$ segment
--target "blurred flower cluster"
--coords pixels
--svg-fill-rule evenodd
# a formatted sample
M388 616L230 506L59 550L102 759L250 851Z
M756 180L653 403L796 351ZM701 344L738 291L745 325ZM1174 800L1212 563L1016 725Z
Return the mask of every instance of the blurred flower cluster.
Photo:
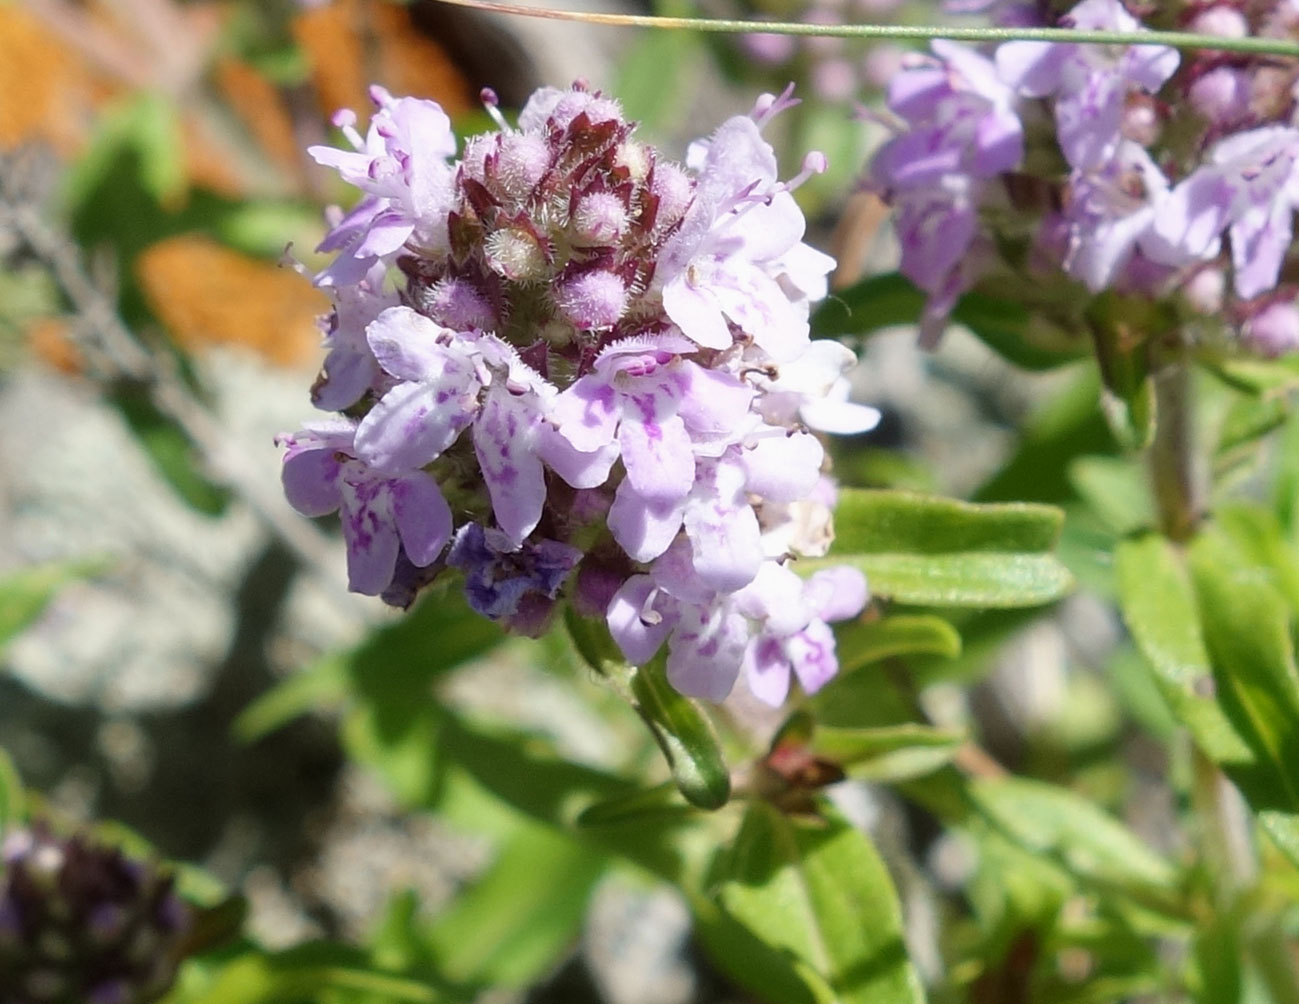
M341 510L352 588L404 606L448 565L462 570L471 606L518 632L543 633L563 592L582 616L604 617L628 661L643 665L667 642L669 679L684 693L722 699L743 667L752 690L773 705L785 699L792 671L812 691L837 670L828 622L858 614L867 598L861 573L842 568L804 582L784 564L792 556L825 553L835 490L823 473L824 451L813 430L850 433L872 428L878 412L846 401L853 354L839 343L809 341L809 304L823 296L833 260L802 242L806 222L790 191L825 163L810 153L796 179L778 181L775 155L760 131L792 98L768 96L690 148L683 167L638 140L616 103L580 85L534 93L512 129L498 113L499 130L469 138L459 159L447 115L433 102L373 92L376 111L364 136L349 111L336 118L352 149L313 147L310 153L366 195L350 213L338 213L321 250L338 252L316 281L336 299L326 332L329 351L313 400L341 416L285 438L284 485L292 505L309 516ZM387 285L394 268L406 280L399 290Z
M1060 268L1093 294L1106 289L1172 303L1204 341L1238 337L1252 349L1270 356L1299 347L1299 310L1286 266L1299 190L1299 132L1295 118L1295 67L1270 57L1204 52L1185 59L1164 45L1111 46L1012 40L985 52L945 41L909 62L888 88L896 135L875 155L869 181L895 207L903 272L929 295L923 335L932 344L957 298L984 276L1008 270L1029 281ZM1085 30L1141 31L1148 27L1179 28L1215 36L1292 38L1299 30L1299 6L1285 0L1269 3L1220 2L1161 5L1145 26L1118 0L1084 0L1057 18L1038 4L987 4L1005 24L1053 24ZM1023 199L1026 191L1045 192L1046 198Z
M171 878L112 849L80 836L61 839L41 824L11 832L3 842L0 876L0 1002L7 1004L146 1004L161 997L173 983L190 923L190 912L173 891Z

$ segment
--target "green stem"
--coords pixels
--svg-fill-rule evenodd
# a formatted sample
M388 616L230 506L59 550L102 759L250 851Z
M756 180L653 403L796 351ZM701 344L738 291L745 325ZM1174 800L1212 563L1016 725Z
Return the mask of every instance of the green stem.
M1182 50L1199 50L1299 58L1299 43L1278 39L1253 37L1229 38L1185 32L1150 31L1130 32L1061 28L924 26L906 25L836 25L605 13L529 7L490 0L439 0L444 3L493 13L596 24L684 30L717 33L752 33L893 40L926 40L941 39L974 42L1032 41L1120 45L1165 46Z
M1154 384L1156 429L1148 454L1153 490L1162 530L1172 541L1183 542L1189 539L1196 529L1204 508L1203 464L1195 448L1191 374L1188 362L1182 353L1153 375Z

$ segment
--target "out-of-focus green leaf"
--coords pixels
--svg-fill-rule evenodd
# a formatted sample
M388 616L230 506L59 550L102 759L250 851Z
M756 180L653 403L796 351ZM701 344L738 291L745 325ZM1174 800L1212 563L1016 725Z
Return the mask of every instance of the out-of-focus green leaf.
M1274 359L1250 358L1245 357L1201 362L1208 370L1230 385L1254 394L1280 393L1299 386L1299 361L1290 353Z
M1159 534L1152 533L1120 543L1115 555L1122 614L1138 648L1151 667L1160 690L1176 718L1189 729L1197 744L1217 763L1248 762L1252 757L1248 748L1212 697L1213 672L1201 629L1199 611L1189 575L1174 546Z
M695 809L682 801L679 791L673 783L666 782L650 788L635 790L629 793L596 803L581 812L576 819L577 826L600 826L612 824L633 823L639 821L661 822L693 813Z
M849 776L884 783L905 780L927 774L950 762L968 737L960 730L943 729L911 723L871 728L848 728L820 725L815 728L807 747L808 752L842 766Z
M158 204L173 200L183 192L185 184L184 155L176 104L165 95L145 93L111 109L101 117L96 135L89 149L77 159L65 182L65 195L73 205L86 202L116 168L125 150L132 151L138 177L144 189Z
M1231 406L1223 420L1219 433L1215 452L1219 461L1226 455L1251 446L1284 424L1290 413L1287 401L1283 396L1257 398L1251 397L1238 398Z
M527 823L511 836L486 873L440 914L428 933L438 972L455 983L500 987L524 988L551 969L577 936L591 889L606 867L607 859L566 835L536 823Z
M43 564L26 568L10 573L0 581L0 655L8 642L36 620L61 589L73 582L87 578L106 569L107 563L100 561L75 561Z
M1073 577L1053 555L986 552L937 555L894 554L848 555L801 561L797 570L808 573L833 565L850 565L859 569L866 575L873 595L887 597L903 603L930 606L995 608L1010 608L1045 604L1065 596L1073 587Z
M701 808L714 809L724 805L730 795L730 778L711 724L698 703L676 691L666 679L665 656L657 657L644 667L631 667L626 663L603 622L578 616L570 607L566 615L566 622L575 647L592 668L601 673L632 705L650 730L666 758L677 786L688 801Z
M25 799L21 779L11 759L5 750L0 747L0 836L11 828L20 824L23 820Z
M1068 476L1077 493L1115 534L1122 535L1151 527L1156 523L1145 472L1132 461L1107 456L1086 456L1077 458L1069 465Z
M971 782L969 792L980 812L1019 844L1055 861L1069 872L1106 887L1114 887L1144 898L1154 895L1162 899L1175 891L1180 877L1172 865L1149 848L1128 829L1090 801L1066 789L1025 778L979 778Z
M618 96L628 118L651 130L670 129L680 123L680 117L689 106L688 96L697 86L706 53L705 43L698 35L660 32L647 32L639 35L620 60L614 93ZM679 8L676 13L687 17L690 12L688 5L673 3L664 6Z
M771 950L792 956L799 971L809 970L820 978L809 986L814 999L824 999L815 982L828 984L835 1000L849 1004L912 1004L925 1000L920 981L908 958L902 935L901 910L889 875L870 840L825 805L821 819L787 817L771 806L757 801L748 808L740 831L721 865L718 900L722 910L747 928Z
M766 1004L836 1004L836 994L824 979L794 955L761 939L751 930L713 902L697 897L692 904L694 916L694 931L715 966L737 984L749 988Z
M482 654L505 638L496 624L471 612L459 591L452 588L430 590L412 610L372 632L354 649L329 655L293 675L248 706L235 722L234 733L243 742L253 741L312 709L338 708L351 694L387 709L386 714L393 719L415 714L430 698L430 685L440 676Z
M1054 546L1062 527L1063 515L1057 507L1022 503L977 504L898 491L842 490L836 509L836 536L831 553L940 555L969 552L1045 552Z
M1270 792L1267 802L1259 803L1246 792L1256 810L1281 809L1291 812L1299 811L1299 672L1296 668L1288 608L1281 594L1251 565L1242 565L1223 536L1211 529L1202 533L1190 548L1191 565L1207 647L1213 664L1219 704L1259 762L1270 765L1276 790Z
M953 312L952 319L965 327L981 341L1007 361L1028 371L1043 371L1053 369L1086 356L1085 339L1068 340L1061 337L1061 332L1051 330L1044 312L1033 310L1014 300L972 291L961 298Z
M812 314L811 326L814 337L828 337L862 335L890 326L916 323L924 307L925 295L898 272L866 277L847 289L837 291L824 300Z
M1215 512L1215 523L1240 551L1242 562L1265 574L1286 599L1292 612L1299 614L1299 551L1285 536L1282 527L1275 514L1269 509L1255 504L1236 502L1219 505Z
M885 659L910 655L929 655L953 659L961 652L961 637L953 626L941 618L929 615L911 615L897 614L877 620L853 622L842 627L836 632L838 657L841 675Z
M208 986L201 991L183 996L175 1004L303 1004L316 999L317 995L332 990L347 990L373 994L393 1004L437 1004L449 999L430 985L370 970L363 955L344 946L317 944L276 954L251 951L234 958L223 966Z

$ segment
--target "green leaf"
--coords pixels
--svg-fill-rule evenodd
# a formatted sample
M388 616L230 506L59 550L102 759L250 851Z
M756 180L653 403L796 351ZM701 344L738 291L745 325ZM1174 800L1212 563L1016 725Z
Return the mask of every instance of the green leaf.
M616 83L612 90L617 94L628 118L651 130L678 126L689 103L689 94L696 89L707 53L704 42L699 36L657 32L646 32L639 35L620 58ZM690 13L687 8L678 12L685 16Z
M277 954L245 953L224 965L209 986L199 993L185 995L183 1004L297 1004L329 990L347 990L374 994L393 1004L439 1004L447 999L443 994L421 983L368 969L364 959L356 952L343 946L317 944Z
M1145 472L1139 466L1128 460L1104 456L1087 456L1078 458L1069 465L1068 478L1078 494L1114 534L1123 535L1152 527L1156 522Z
M1175 717L1189 729L1195 741L1211 759L1220 764L1249 762L1253 755L1213 698L1213 672L1202 632L1196 596L1189 575L1175 547L1159 534L1152 533L1119 543L1115 559L1122 614L1138 648L1150 666L1160 690Z
M470 611L459 590L448 587L427 592L414 609L373 631L354 649L328 655L275 687L246 707L234 724L234 735L248 743L275 730L294 718L313 709L336 708L351 696L376 706L395 731L400 720L417 716L420 707L430 701L433 681L466 662L480 656L505 638L496 624Z
M840 628L836 633L838 657L841 675L882 660L906 655L931 655L946 658L956 658L961 652L961 637L953 626L941 618L930 615L906 615L898 614L875 620L855 621Z
M452 982L499 987L524 988L552 969L578 935L591 889L606 868L607 860L566 835L536 823L525 823L511 836L485 874L438 916L428 935L439 972Z
M8 642L33 623L62 589L73 582L87 578L106 569L107 563L98 561L74 561L43 564L22 569L7 575L0 583L0 654Z
M1066 339L1061 337L1062 332L1051 329L1043 311L1029 309L1022 303L1003 297L971 292L961 298L953 312L952 319L965 327L982 342L1012 364L1031 371L1050 370L1083 357L1085 342L1081 339Z
M173 201L183 193L185 185L185 161L178 117L174 103L161 93L151 94L144 93L112 108L100 116L96 134L89 149L76 160L66 179L65 195L70 203L79 204L91 199L116 169L128 150L142 188L158 203Z
M872 595L888 597L902 603L944 607L1008 608L1045 604L1065 596L1073 587L1073 577L1053 555L979 552L966 554L938 555L892 554L862 555L841 555L831 558L800 561L796 570L805 574L836 565L850 565L859 569L866 575Z
M196 511L209 516L218 516L224 513L230 500L230 491L210 480L199 469L200 457L187 435L174 421L159 411L143 388L136 386L121 386L110 398L139 444L156 469L184 502Z
M884 783L896 782L928 774L950 762L968 737L964 731L908 723L874 728L849 728L817 725L806 748L811 754L827 759L843 767L849 776Z
M1275 783L1265 802L1256 801L1261 792L1245 792L1256 810L1268 808L1299 812L1299 672L1295 664L1289 613L1283 596L1251 565L1243 564L1223 537L1211 529L1201 534L1190 549L1191 565L1208 650L1213 663L1219 703L1258 761L1269 766Z
M577 615L570 607L566 612L566 624L577 651L590 666L605 677L634 708L648 727L667 760L675 782L686 800L700 808L715 809L726 803L730 794L730 777L711 724L699 704L675 690L667 680L665 669L666 656L661 654L644 667L631 667L626 663L603 622Z
M1154 434L1155 406L1148 347L1151 336L1168 331L1175 322L1168 309L1147 299L1107 292L1095 298L1087 311L1103 387L1101 408L1117 440L1126 450L1139 450L1149 445Z
M1070 873L1095 883L1163 901L1178 889L1178 871L1124 826L1090 801L1069 790L1023 777L979 778L970 783L970 794L981 813L1018 844L1054 861Z
M718 903L725 913L750 930L769 950L791 957L796 971L815 973L816 980L805 980L814 999L826 999L817 984L829 985L834 1000L846 1004L911 1004L925 999L919 980L906 954L898 898L882 860L867 837L824 804L821 819L787 817L768 804L757 802L748 807L739 833L721 865Z
M1035 605L1057 599L1071 588L1072 578L1055 557L1046 553L1058 537L1063 517L1057 508L1031 504L974 504L901 492L845 489L836 514L837 536L828 558L799 561L797 569L804 574L835 564L851 564L866 573L872 593L907 603L937 606L1009 607Z
M682 802L679 791L674 783L666 782L650 788L640 789L593 804L579 814L576 820L578 827L589 827L645 821L657 822L681 817L693 813L695 809Z
M1290 411L1286 397L1245 397L1237 399L1231 406L1223 420L1216 447L1217 461L1221 462L1224 456L1254 445L1257 441L1283 425L1287 420Z
M25 797L21 779L16 768L7 752L0 748L0 837L11 828L20 824L24 818Z
M819 338L868 334L885 327L916 323L924 309L925 295L898 272L867 277L844 290L833 292L811 315L812 336Z
M933 555L966 552L1044 552L1054 547L1063 523L1063 513L1055 507L1026 503L977 504L898 491L842 489L836 511L836 536L832 553L873 554L899 553Z

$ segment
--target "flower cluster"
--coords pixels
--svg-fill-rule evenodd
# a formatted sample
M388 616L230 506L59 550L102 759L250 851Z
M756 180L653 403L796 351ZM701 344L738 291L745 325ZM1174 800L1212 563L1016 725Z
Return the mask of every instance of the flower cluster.
M1027 176L1047 185L1051 209L1037 223L1030 261L1052 261L1093 293L1108 288L1179 302L1209 327L1211 318L1224 317L1247 343L1269 355L1299 347L1299 318L1294 287L1281 283L1299 196L1299 126L1294 98L1299 66L1269 58L1206 53L1183 62L1174 50L1158 45L1108 47L1012 40L987 53L948 43L935 43L931 56L918 57L892 83L888 105L900 120L896 135L875 157L870 184L896 206L904 272L929 295L925 334L934 339L957 298L986 274L1006 265L1002 249L1018 209L1013 194ZM1160 26L1234 37L1249 35L1292 36L1299 30L1299 8L1286 0L1259 4L1225 0L1160 6ZM1059 19L1061 27L1136 32L1146 29L1119 0L1083 0Z
M0 1004L146 1004L162 997L174 981L183 941L190 928L190 912L173 892L171 879L127 857L115 849L98 846L79 836L60 840L44 827L11 832L0 849Z
M321 248L338 254L317 280L337 301L327 327L328 356L313 393L317 406L342 414L285 438L284 486L290 502L307 515L341 511L352 588L404 606L447 565L462 570L471 606L515 630L538 635L563 597L588 616L604 616L629 661L644 663L666 642L669 679L685 693L722 698L744 666L760 697L782 700L792 671L810 691L836 670L827 621L859 613L867 597L862 579L827 596L827 579L801 580L782 564L792 555L824 552L833 488L823 476L824 449L812 431L863 432L879 414L845 399L852 352L836 343L809 340L809 303L823 296L832 260L803 243L805 222L790 189L825 163L811 153L799 178L783 183L761 127L792 100L764 95L750 115L731 118L677 165L639 141L616 103L580 85L537 91L510 128L485 94L500 129L468 140L458 160L448 119L436 103L372 92L377 110L362 137L350 112L336 118L353 149L313 148L310 153L366 195L353 211L339 215Z

